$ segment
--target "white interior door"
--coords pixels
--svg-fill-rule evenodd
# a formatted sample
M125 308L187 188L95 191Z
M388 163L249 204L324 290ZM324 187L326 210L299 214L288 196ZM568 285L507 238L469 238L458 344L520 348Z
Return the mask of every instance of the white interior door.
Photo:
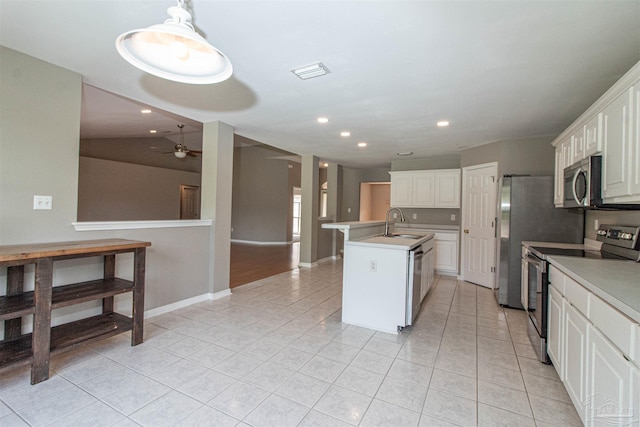
M497 163L490 163L463 168L462 225L463 230L462 237L462 275L464 280L470 282L490 288L494 288L495 278L496 213L497 179Z
M198 186L184 185L180 185L180 219L199 219L200 207L200 190Z

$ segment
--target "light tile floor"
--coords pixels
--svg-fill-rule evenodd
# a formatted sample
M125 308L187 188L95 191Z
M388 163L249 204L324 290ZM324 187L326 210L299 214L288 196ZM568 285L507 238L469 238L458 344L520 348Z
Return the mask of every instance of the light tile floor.
M527 338L525 312L498 307L490 290L442 276L429 293L416 322L396 336L341 323L341 261L333 261L310 269L296 270L236 288L231 296L197 304L146 320L144 344L131 348L129 335L124 334L63 353L51 359L51 379L31 387L27 366L0 375L0 426L7 426L253 426L259 427L366 426L574 426L582 425L553 367L538 363Z

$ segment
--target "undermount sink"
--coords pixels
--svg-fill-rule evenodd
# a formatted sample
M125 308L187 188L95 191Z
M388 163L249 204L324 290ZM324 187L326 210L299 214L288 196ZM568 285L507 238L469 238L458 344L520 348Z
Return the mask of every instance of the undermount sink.
M391 234L389 235L383 235L383 237L397 238L410 239L418 239L424 237L419 235L399 234Z

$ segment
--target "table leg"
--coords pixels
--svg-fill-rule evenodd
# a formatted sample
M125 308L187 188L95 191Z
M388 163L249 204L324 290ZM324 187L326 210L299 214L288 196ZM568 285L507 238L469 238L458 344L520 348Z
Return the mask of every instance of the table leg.
M50 347L51 329L52 282L52 276L53 262L52 258L41 258L36 262L35 273L35 281L34 298L35 310L33 318L32 348L33 358L31 372L31 384L36 384L49 378Z
M7 296L16 295L23 293L24 287L24 265L17 266L12 266L7 268L7 287L6 294ZM22 318L16 318L14 319L9 319L5 321L4 330L4 340L10 340L20 337L22 333Z
M103 277L106 279L115 277L115 255L104 255L104 266L103 270L104 272ZM102 313L110 313L114 312L114 297L112 296L103 299L103 306Z
M134 256L134 274L133 307L132 320L133 324L132 329L132 345L137 345L143 342L144 301L145 277L146 247L135 249Z

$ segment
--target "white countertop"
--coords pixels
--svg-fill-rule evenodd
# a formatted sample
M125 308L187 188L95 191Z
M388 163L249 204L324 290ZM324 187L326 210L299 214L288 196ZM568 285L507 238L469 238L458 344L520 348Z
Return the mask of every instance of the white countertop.
M450 225L428 224L419 224L407 223L395 222L395 229L399 232L406 230L408 231L411 230L431 230L454 231L459 231L460 227L456 225Z
M558 256L547 256L551 264L599 297L635 321L640 323L640 263L631 261L611 260L596 260L587 258Z
M429 233L427 234L407 231L400 234L410 234L420 236L420 238L414 239L410 238L392 237L386 237L381 235L370 237L364 239L346 242L345 244L360 246L376 247L388 249L410 250L434 238L434 233Z

